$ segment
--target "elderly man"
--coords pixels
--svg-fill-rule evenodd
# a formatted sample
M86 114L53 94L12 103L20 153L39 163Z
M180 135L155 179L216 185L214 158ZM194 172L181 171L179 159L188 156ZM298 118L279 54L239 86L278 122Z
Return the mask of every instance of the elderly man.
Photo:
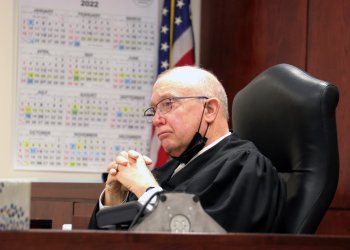
M229 119L227 97L223 86L213 74L200 68L188 66L184 66L169 70L160 75L154 85L151 100L151 106L145 112L145 116L151 119L157 135L165 151L173 158L159 169L149 171L147 167L152 161L148 158L135 151L121 152L117 157L108 167L108 176L105 189L90 221L90 228L97 228L95 214L100 209L132 200L147 201L155 192L163 190L185 192L198 195L203 208L212 218L226 230L230 232L272 232L285 203L285 184L270 161L260 153L253 143L239 138L234 132L230 132L228 124Z

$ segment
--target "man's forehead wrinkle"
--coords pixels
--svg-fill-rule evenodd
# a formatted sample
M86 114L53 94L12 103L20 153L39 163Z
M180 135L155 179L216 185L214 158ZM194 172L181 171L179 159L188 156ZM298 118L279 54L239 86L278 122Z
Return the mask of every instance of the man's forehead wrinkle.
M158 90L157 95L154 99L153 97L151 101L151 106L154 106L158 104L161 100L171 97L177 96L175 91L167 91L161 92L163 91L159 91Z
M176 87L171 85L165 84L160 86L157 89L157 93L159 100L170 97L178 96L183 94L184 93L184 89L181 89L176 86Z

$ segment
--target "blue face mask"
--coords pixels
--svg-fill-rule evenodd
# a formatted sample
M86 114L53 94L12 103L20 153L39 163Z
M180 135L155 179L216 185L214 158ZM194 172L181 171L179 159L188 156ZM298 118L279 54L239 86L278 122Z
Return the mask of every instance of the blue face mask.
M170 156L174 159L180 162L180 163L184 163L186 164L202 149L203 149L207 141L207 139L205 136L207 132L209 125L208 123L207 128L203 136L199 133L200 128L203 117L206 104L205 102L201 118L199 125L199 127L197 131L193 137L190 143L186 149L180 156L176 157Z

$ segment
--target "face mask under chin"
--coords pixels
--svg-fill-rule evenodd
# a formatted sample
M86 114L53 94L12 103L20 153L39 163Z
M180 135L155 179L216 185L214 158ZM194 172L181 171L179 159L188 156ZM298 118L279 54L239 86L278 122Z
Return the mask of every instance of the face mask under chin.
M205 132L203 136L199 133L206 105L206 103L205 102L203 109L197 132L196 132L187 148L186 149L180 156L176 157L170 156L174 159L180 162L180 163L184 163L186 164L202 149L203 149L207 141L207 138L205 137L209 127L209 124L207 124L207 127Z
M180 163L184 163L187 164L189 160L193 158L201 149L203 149L206 143L207 139L204 135L203 137L199 132L196 132L191 141L189 145L186 149L181 155L177 157L171 156L174 159L180 162Z

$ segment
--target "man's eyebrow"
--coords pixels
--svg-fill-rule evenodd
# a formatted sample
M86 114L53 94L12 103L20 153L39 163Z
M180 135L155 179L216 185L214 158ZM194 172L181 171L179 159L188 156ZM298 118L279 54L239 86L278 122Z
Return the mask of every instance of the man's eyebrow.
M166 95L162 95L157 102L158 103L152 103L151 101L150 106L153 107L161 101L165 99L174 97L174 95L170 94L164 94Z

